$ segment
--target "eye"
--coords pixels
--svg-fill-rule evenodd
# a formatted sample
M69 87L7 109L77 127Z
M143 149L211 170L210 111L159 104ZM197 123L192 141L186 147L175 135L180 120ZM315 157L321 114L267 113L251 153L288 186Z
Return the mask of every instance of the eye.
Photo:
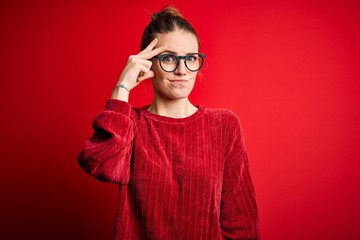
M196 60L198 59L197 55L191 55L187 56L186 60L192 62L198 61Z
M176 62L177 60L176 56L169 54L168 55L164 55L161 57L161 61L164 62Z

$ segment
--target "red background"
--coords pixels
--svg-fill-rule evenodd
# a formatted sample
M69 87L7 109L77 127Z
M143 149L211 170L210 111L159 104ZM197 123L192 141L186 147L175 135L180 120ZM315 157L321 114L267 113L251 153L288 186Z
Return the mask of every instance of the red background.
M202 42L202 52L207 53L206 64L191 98L195 104L200 103L209 107L224 107L237 112L243 124L260 214L262 239L360 239L359 222L360 209L359 176L360 110L360 73L359 69L360 41L360 5L358 1L235 1L223 0L214 4L189 0L160 1L134 0L125 2L115 1L7 1L0 4L0 37L1 149L1 209L0 239L111 239L117 198L117 186L100 182L92 178L80 169L75 158L82 148L85 140L92 133L91 124L93 117L102 110L129 54L138 53L142 31L150 19L150 13L170 3L178 7L197 29ZM144 84L131 94L131 103L136 106L149 103L151 96L150 84Z

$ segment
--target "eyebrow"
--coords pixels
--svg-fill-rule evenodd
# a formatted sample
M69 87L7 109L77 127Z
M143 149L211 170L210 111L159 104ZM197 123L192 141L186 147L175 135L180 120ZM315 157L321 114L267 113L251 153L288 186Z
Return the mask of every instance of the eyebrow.
M177 52L169 50L167 50L162 53L168 53L172 54L177 55ZM185 54L186 55L193 53L196 53L194 52L190 52Z

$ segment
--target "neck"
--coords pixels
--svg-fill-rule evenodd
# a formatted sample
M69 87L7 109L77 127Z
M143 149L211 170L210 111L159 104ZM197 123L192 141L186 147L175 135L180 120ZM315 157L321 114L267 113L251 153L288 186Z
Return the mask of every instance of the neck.
M163 116L175 118L183 118L188 117L195 113L198 109L190 102L188 98L183 98L185 99L170 100L162 101L158 99L156 100L154 99L148 109L149 112Z

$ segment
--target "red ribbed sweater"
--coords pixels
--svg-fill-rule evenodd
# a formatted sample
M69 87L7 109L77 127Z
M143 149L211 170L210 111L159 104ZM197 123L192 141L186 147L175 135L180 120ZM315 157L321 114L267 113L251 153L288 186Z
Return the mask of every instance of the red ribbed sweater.
M199 105L197 112L189 117L178 119L152 114L144 108L132 108L127 102L111 99L107 101L105 110L97 115L93 123L94 135L86 141L84 149L78 156L79 163L89 174L103 181L119 184L119 194L118 209L113 239L157 239L205 240L232 239L259 239L258 214L254 190L249 171L249 166L240 123L236 115L231 111L222 109L209 109Z

